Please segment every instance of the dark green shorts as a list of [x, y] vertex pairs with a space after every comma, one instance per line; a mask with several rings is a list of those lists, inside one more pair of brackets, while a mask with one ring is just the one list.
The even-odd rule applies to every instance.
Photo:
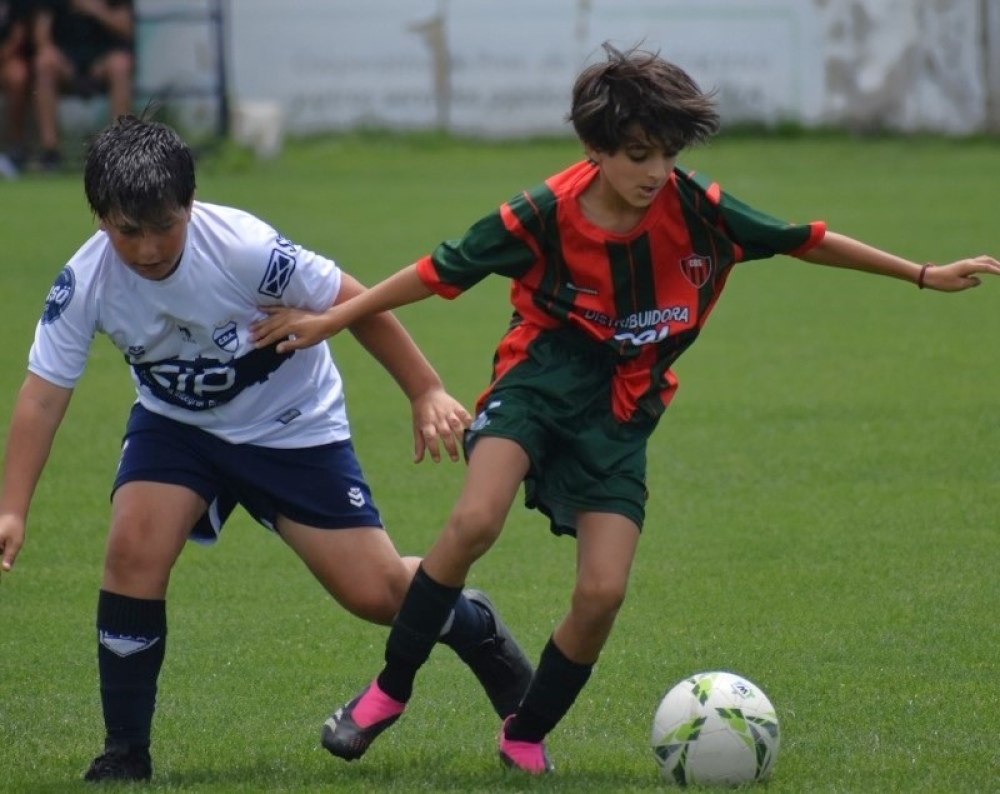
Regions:
[[643, 528], [646, 498], [646, 446], [656, 422], [623, 424], [615, 419], [611, 407], [611, 364], [605, 352], [593, 345], [570, 344], [558, 333], [541, 337], [531, 344], [531, 357], [506, 372], [481, 401], [482, 409], [467, 435], [466, 448], [471, 455], [476, 439], [487, 435], [515, 440], [527, 453], [532, 465], [525, 482], [525, 504], [548, 515], [554, 534], [576, 534], [576, 515], [583, 510], [624, 515]]

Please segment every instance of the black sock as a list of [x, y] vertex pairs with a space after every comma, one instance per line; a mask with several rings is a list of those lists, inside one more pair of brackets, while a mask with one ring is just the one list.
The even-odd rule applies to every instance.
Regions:
[[541, 742], [569, 710], [589, 678], [593, 668], [593, 664], [579, 664], [571, 661], [562, 653], [551, 637], [543, 650], [538, 667], [515, 717], [508, 724], [505, 734], [508, 739], [529, 742]]
[[407, 702], [412, 694], [413, 681], [419, 668], [428, 658], [461, 592], [461, 587], [447, 587], [434, 581], [420, 566], [417, 571], [390, 631], [385, 650], [386, 665], [378, 677], [378, 683], [383, 692], [400, 702]]
[[492, 635], [492, 620], [483, 608], [471, 601], [461, 593], [453, 607], [451, 624], [445, 633], [440, 636], [440, 641], [455, 650], [460, 655], [476, 648]]
[[100, 590], [97, 610], [98, 658], [101, 696], [108, 746], [149, 747], [158, 676], [164, 659], [167, 626], [165, 601], [137, 599]]

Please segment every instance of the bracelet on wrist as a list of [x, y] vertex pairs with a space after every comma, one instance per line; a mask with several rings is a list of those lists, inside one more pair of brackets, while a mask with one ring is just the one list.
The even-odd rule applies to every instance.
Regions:
[[925, 289], [925, 278], [927, 270], [932, 267], [932, 263], [928, 263], [923, 265], [920, 269], [916, 282], [918, 289]]

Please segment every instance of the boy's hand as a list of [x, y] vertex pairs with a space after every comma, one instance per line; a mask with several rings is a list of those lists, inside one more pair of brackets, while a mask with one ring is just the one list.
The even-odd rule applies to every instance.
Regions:
[[251, 340], [258, 349], [277, 343], [276, 352], [282, 353], [304, 348], [318, 344], [342, 329], [330, 323], [330, 313], [320, 313], [282, 306], [261, 306], [261, 310], [269, 316], [250, 325]]
[[984, 255], [973, 258], [961, 260], [942, 266], [928, 266], [924, 272], [922, 287], [940, 291], [951, 292], [960, 291], [980, 285], [981, 281], [977, 274], [987, 274], [1000, 275], [1000, 261], [990, 256]]
[[25, 522], [17, 516], [9, 513], [0, 514], [0, 574], [8, 572], [12, 569], [15, 560], [23, 544], [25, 535]]
[[459, 461], [464, 431], [471, 422], [471, 416], [464, 406], [441, 388], [434, 388], [412, 401], [414, 436], [414, 461], [420, 463], [428, 450], [434, 462], [440, 462], [441, 457], [439, 441], [443, 443], [452, 461]]

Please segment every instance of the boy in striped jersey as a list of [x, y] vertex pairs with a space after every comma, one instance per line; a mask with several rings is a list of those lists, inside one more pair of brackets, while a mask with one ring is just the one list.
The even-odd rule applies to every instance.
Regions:
[[644, 519], [647, 441], [678, 386], [670, 367], [697, 338], [736, 263], [784, 254], [811, 263], [853, 269], [913, 282], [920, 288], [955, 292], [979, 285], [979, 274], [1000, 274], [1000, 262], [984, 255], [941, 266], [921, 265], [826, 229], [825, 223], [790, 224], [750, 208], [704, 177], [677, 168], [677, 153], [716, 134], [720, 122], [713, 100], [684, 71], [647, 51], [622, 52], [606, 44], [607, 61], [587, 67], [575, 82], [570, 118], [588, 156], [474, 224], [461, 239], [444, 242], [432, 253], [363, 294], [320, 315], [276, 308], [254, 331], [258, 345], [278, 343], [278, 351], [307, 347], [371, 314], [437, 295], [452, 299], [493, 273], [511, 279], [512, 321], [495, 354], [492, 382], [476, 404], [477, 416], [466, 439], [468, 469], [464, 489], [441, 535], [422, 562], [387, 641], [384, 669], [365, 690], [327, 722], [332, 752], [340, 741], [367, 745], [404, 711], [415, 678], [473, 563], [494, 544], [523, 481], [527, 505], [545, 513], [555, 534], [575, 535], [578, 545], [577, 578], [570, 611], [551, 635], [518, 712], [504, 720], [498, 744], [503, 763], [536, 775], [552, 770], [543, 740], [567, 712], [589, 678], [622, 603]]

